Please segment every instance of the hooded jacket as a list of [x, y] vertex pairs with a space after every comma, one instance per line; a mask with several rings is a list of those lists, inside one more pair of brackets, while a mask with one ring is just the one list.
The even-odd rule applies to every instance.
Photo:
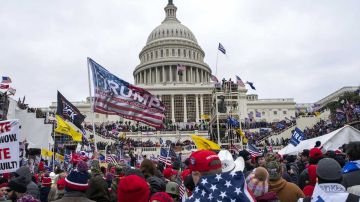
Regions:
[[30, 171], [29, 167], [28, 167], [22, 166], [24, 167], [20, 167], [15, 173], [19, 176], [17, 178], [25, 177], [25, 182], [27, 185], [27, 193], [34, 197], [34, 198], [39, 199], [40, 197], [39, 189], [37, 185], [32, 181], [32, 175]]
[[165, 181], [160, 178], [155, 176], [150, 176], [152, 177], [148, 177], [146, 180], [150, 186], [151, 195], [157, 192], [165, 192], [166, 190], [166, 186]]
[[86, 192], [86, 195], [88, 199], [94, 200], [98, 202], [109, 202], [110, 198], [108, 190], [108, 185], [104, 178], [99, 169], [99, 161], [95, 160], [92, 161], [91, 177], [89, 181], [89, 188]]
[[269, 181], [269, 192], [276, 192], [277, 195], [281, 202], [296, 202], [299, 198], [303, 198], [304, 197], [304, 193], [302, 191], [298, 186], [293, 183], [288, 182], [282, 178], [281, 178], [277, 180], [273, 180]]

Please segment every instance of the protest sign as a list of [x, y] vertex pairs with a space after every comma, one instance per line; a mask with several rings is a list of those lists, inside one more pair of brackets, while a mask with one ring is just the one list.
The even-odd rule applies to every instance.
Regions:
[[20, 124], [18, 120], [7, 120], [5, 121], [0, 121], [0, 174], [3, 173], [15, 172], [19, 167], [19, 134]]

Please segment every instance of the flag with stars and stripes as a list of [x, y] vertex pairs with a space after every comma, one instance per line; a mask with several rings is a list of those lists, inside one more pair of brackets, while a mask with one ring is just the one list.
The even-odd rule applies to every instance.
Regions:
[[116, 156], [113, 154], [106, 154], [106, 163], [109, 163], [116, 164], [117, 162]]
[[168, 154], [168, 152], [165, 148], [161, 148], [160, 150], [160, 154], [158, 158], [158, 161], [162, 162], [167, 166], [173, 165], [172, 164], [171, 158]]
[[261, 151], [255, 146], [249, 143], [247, 144], [247, 148], [252, 157], [254, 157], [262, 155]]
[[252, 197], [250, 193], [248, 192], [247, 187], [245, 180], [244, 175], [241, 171], [237, 172], [230, 172], [217, 174], [215, 175], [205, 176], [201, 178], [198, 184], [195, 188], [192, 196], [185, 201], [188, 202], [219, 202], [217, 201], [226, 202], [253, 202], [255, 201]]

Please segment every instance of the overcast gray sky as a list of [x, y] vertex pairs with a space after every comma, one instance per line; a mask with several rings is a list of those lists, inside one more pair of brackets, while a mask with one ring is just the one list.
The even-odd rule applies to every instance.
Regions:
[[[228, 53], [228, 57], [219, 56], [218, 71], [218, 79], [240, 76], [243, 80], [253, 81], [258, 90], [248, 92], [259, 94], [259, 98], [294, 98], [298, 102], [314, 102], [342, 87], [351, 85], [356, 86], [360, 84], [360, 1], [356, 0], [296, 0], [292, 1], [274, 0], [174, 0], [174, 4], [178, 7], [177, 17], [181, 22], [192, 30], [205, 53], [205, 62], [209, 64], [214, 73], [218, 42], [222, 42]], [[138, 54], [144, 46], [150, 33], [165, 17], [164, 9], [167, 0], [36, 0], [30, 1], [0, 0], [0, 74], [10, 76], [17, 91], [15, 98], [26, 95], [27, 102], [33, 107], [46, 107], [56, 100], [56, 90], [60, 90], [70, 101], [83, 100], [89, 95], [88, 86], [86, 57], [90, 57], [119, 77], [133, 83], [132, 71], [139, 63]]]

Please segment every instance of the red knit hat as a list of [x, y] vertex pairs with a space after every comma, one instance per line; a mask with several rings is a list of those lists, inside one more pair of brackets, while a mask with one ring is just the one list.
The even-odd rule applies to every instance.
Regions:
[[7, 187], [8, 187], [8, 183], [2, 183], [1, 185], [0, 183], [0, 188]]
[[163, 170], [163, 174], [165, 178], [170, 178], [172, 176], [177, 174], [177, 171], [172, 169], [173, 168], [167, 168]]
[[52, 181], [50, 177], [43, 177], [42, 182], [42, 186], [47, 187], [51, 187], [51, 185]]
[[323, 157], [323, 153], [322, 153], [321, 149], [317, 148], [312, 148], [309, 153], [309, 157], [316, 160], [321, 158]]
[[151, 196], [150, 201], [151, 202], [155, 200], [161, 202], [173, 202], [173, 200], [171, 196], [165, 192], [157, 192], [155, 193]]
[[207, 172], [211, 170], [221, 169], [222, 165], [221, 166], [221, 162], [218, 156], [215, 152], [207, 150], [200, 150], [191, 154], [190, 159], [189, 169], [192, 171]]
[[149, 200], [150, 190], [149, 186], [146, 181], [142, 178], [136, 175], [131, 175], [124, 177], [120, 180], [117, 191], [118, 195], [118, 202], [126, 202], [130, 201], [143, 202], [148, 202]]
[[9, 173], [3, 173], [3, 177], [4, 179], [8, 179], [8, 181], [11, 177], [11, 174]]
[[59, 190], [63, 190], [65, 187], [66, 183], [65, 178], [62, 178], [58, 180], [57, 183], [57, 189]]

